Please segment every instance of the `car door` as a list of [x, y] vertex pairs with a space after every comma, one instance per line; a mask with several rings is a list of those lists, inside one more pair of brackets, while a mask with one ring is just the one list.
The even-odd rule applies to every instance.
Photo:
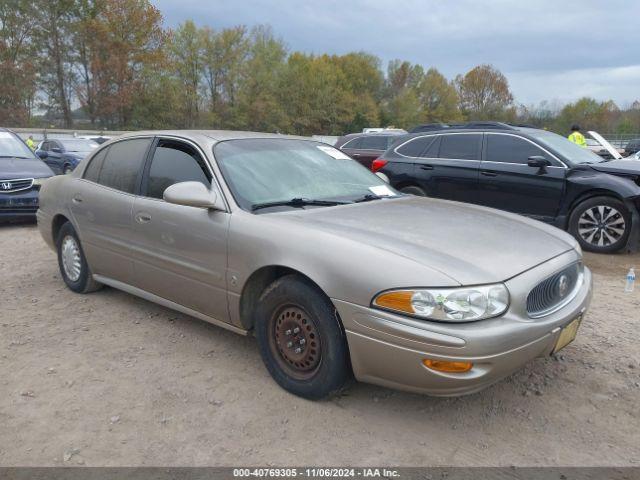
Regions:
[[[489, 132], [486, 136], [483, 159], [480, 170], [479, 191], [479, 203], [488, 206], [526, 215], [551, 223], [557, 214], [565, 186], [566, 168], [556, 157], [527, 138], [505, 133]], [[529, 157], [544, 157], [552, 165], [544, 168], [532, 167], [528, 165]]]
[[48, 155], [46, 161], [49, 166], [57, 173], [63, 173], [63, 157], [64, 151], [62, 146], [59, 141], [53, 140], [48, 141]]
[[85, 254], [94, 273], [128, 284], [133, 284], [133, 254], [131, 241], [132, 212], [135, 192], [141, 178], [142, 169], [152, 138], [146, 137], [119, 141], [99, 151], [91, 158], [82, 178], [74, 179], [70, 186], [71, 208]]
[[227, 238], [230, 215], [225, 212], [172, 204], [163, 200], [164, 190], [173, 184], [186, 181], [198, 181], [210, 188], [212, 179], [211, 171], [205, 162], [203, 154], [195, 145], [179, 140], [159, 137], [146, 165], [139, 196], [135, 198], [133, 209], [133, 247], [136, 252], [134, 265], [136, 286], [146, 291], [219, 320], [228, 321], [226, 290]]
[[416, 160], [414, 167], [414, 176], [419, 186], [426, 192], [428, 196], [465, 202], [475, 202], [477, 197], [478, 173], [480, 164], [482, 143], [482, 133], [465, 133], [452, 133], [430, 136], [431, 140]]
[[40, 149], [47, 153], [47, 157], [42, 160], [57, 174], [61, 172], [59, 165], [59, 154], [52, 152], [51, 149], [54, 142], [46, 140], [42, 144]]
[[363, 137], [357, 137], [347, 141], [347, 142], [338, 148], [355, 160], [360, 161], [361, 154], [360, 153], [360, 147], [362, 143]]

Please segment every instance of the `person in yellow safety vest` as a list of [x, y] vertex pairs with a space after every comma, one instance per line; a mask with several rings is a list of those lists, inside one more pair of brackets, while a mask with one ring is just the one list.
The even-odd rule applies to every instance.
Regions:
[[571, 128], [572, 133], [568, 136], [568, 140], [582, 147], [587, 147], [587, 144], [585, 138], [580, 131], [580, 126], [576, 124], [574, 124]]
[[32, 150], [35, 151], [36, 147], [36, 143], [34, 140], [32, 135], [30, 135], [26, 141], [27, 146]]

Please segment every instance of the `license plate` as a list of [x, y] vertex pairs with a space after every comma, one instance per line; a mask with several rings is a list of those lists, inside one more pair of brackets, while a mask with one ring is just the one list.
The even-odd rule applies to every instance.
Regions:
[[575, 339], [579, 327], [582, 319], [582, 315], [581, 315], [572, 321], [561, 330], [552, 353], [555, 353], [565, 347]]

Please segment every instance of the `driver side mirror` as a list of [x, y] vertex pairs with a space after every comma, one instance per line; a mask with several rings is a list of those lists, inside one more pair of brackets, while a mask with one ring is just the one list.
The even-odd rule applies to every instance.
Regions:
[[215, 185], [212, 185], [210, 189], [200, 182], [192, 181], [187, 181], [174, 184], [168, 187], [163, 194], [163, 198], [166, 202], [179, 205], [216, 210], [226, 210], [222, 197]]
[[34, 153], [41, 159], [44, 159], [48, 157], [48, 152], [43, 150], [38, 150]]

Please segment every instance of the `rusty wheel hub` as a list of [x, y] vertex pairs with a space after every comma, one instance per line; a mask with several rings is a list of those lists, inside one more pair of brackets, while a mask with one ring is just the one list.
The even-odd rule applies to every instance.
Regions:
[[274, 315], [273, 330], [274, 345], [284, 366], [295, 376], [301, 377], [308, 376], [314, 372], [318, 366], [321, 358], [320, 339], [315, 326], [313, 322], [302, 308], [290, 305], [281, 309]]

